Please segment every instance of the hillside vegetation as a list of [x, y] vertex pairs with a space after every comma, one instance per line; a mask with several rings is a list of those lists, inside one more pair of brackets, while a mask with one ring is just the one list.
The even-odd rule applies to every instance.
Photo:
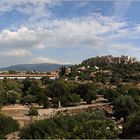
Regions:
[[[22, 129], [20, 134], [21, 138], [26, 139], [53, 138], [70, 139], [79, 138], [77, 139], [102, 138], [102, 139], [109, 138], [111, 139], [116, 138], [129, 138], [140, 137], [139, 133], [139, 129], [140, 123], [138, 117], [140, 110], [140, 89], [139, 85], [140, 81], [140, 63], [133, 58], [125, 57], [121, 57], [126, 59], [122, 61], [121, 58], [111, 58], [107, 56], [109, 58], [110, 63], [103, 63], [105, 57], [101, 58], [95, 58], [87, 60], [80, 64], [67, 68], [64, 66], [61, 67], [59, 73], [59, 78], [52, 80], [48, 77], [44, 77], [41, 79], [32, 79], [28, 77], [24, 80], [10, 79], [4, 79], [0, 81], [0, 103], [1, 107], [7, 105], [13, 104], [32, 105], [33, 103], [43, 107], [44, 108], [53, 108], [77, 106], [81, 104], [96, 104], [98, 98], [102, 97], [104, 101], [108, 103], [112, 109], [112, 113], [104, 112], [100, 110], [90, 110], [84, 113], [67, 114], [67, 111], [63, 114], [60, 113], [55, 116], [48, 119], [44, 119], [39, 121], [32, 122]], [[34, 116], [38, 116], [38, 112], [33, 108], [31, 108], [28, 115]]]

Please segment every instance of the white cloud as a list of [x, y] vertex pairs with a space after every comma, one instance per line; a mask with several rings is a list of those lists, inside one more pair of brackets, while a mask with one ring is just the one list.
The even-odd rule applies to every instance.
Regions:
[[[8, 30], [4, 30], [0, 32], [0, 49], [4, 51], [1, 52], [9, 52], [10, 49], [15, 49], [6, 55], [9, 56], [14, 56], [14, 54], [18, 56], [25, 56], [30, 54], [32, 58], [31, 62], [40, 63], [62, 63], [59, 61], [55, 60], [45, 57], [40, 57], [39, 51], [43, 49], [44, 53], [48, 51], [47, 48], [74, 48], [73, 51], [83, 48], [89, 49], [97, 54], [108, 53], [113, 54], [122, 54], [126, 49], [129, 53], [127, 54], [135, 54], [131, 52], [135, 52], [139, 51], [133, 44], [131, 45], [121, 43], [122, 40], [127, 40], [128, 43], [131, 43], [130, 39], [137, 39], [140, 34], [139, 30], [139, 25], [133, 25], [132, 27], [128, 26], [128, 22], [125, 21], [121, 21], [114, 17], [110, 17], [99, 15], [101, 14], [98, 14], [87, 17], [81, 18], [77, 18], [61, 20], [54, 19], [46, 20], [48, 19], [38, 22], [34, 25], [27, 25], [26, 27], [22, 27], [14, 31]], [[111, 44], [116, 44], [116, 47]], [[21, 49], [26, 51], [19, 51]], [[53, 54], [52, 55], [53, 58]]]
[[38, 31], [32, 30], [27, 29], [29, 28], [24, 27], [16, 31], [4, 30], [0, 33], [0, 48], [27, 48], [25, 49], [39, 48], [37, 49], [45, 48], [44, 44], [43, 43], [43, 36], [48, 35], [49, 37], [49, 33], [46, 33], [41, 31], [41, 32], [37, 30]]
[[115, 30], [119, 30], [121, 31], [127, 24], [127, 22], [118, 21], [117, 22], [115, 18], [111, 17], [104, 17], [100, 15], [96, 16], [84, 18], [74, 18], [70, 20], [53, 20], [47, 21], [47, 20], [42, 23], [38, 24], [41, 26], [42, 24], [42, 28], [46, 29], [45, 32], [50, 32], [49, 36], [46, 37], [45, 40], [47, 44], [47, 46], [52, 47], [58, 47], [56, 48], [62, 47], [66, 47], [70, 46], [74, 47], [75, 46], [98, 47], [102, 46], [106, 37], [103, 37], [103, 35], [108, 34], [108, 35], [113, 34], [117, 31]]
[[37, 58], [33, 58], [29, 63], [46, 63], [59, 64], [71, 64], [69, 63], [68, 63], [60, 61], [46, 57], [35, 57]]
[[119, 55], [117, 54], [122, 55], [126, 55], [131, 56], [135, 57], [134, 56], [138, 58], [139, 58], [140, 54], [140, 48], [137, 47], [130, 43], [128, 43], [116, 44], [118, 43], [114, 44], [116, 43], [112, 44], [114, 43], [110, 44], [110, 46], [108, 50], [108, 53], [115, 55]]
[[3, 14], [1, 13], [6, 13], [10, 12], [15, 11], [19, 13], [21, 13], [27, 16], [28, 16], [28, 22], [32, 22], [32, 23], [37, 21], [43, 18], [47, 18], [51, 16], [52, 14], [50, 10], [49, 9], [49, 8], [60, 4], [60, 1], [58, 0], [1, 0], [0, 3], [0, 13]]
[[[45, 4], [46, 5], [50, 7], [53, 6], [57, 5], [61, 2], [58, 0], [1, 0], [0, 5], [0, 12], [10, 12], [14, 10], [20, 11], [26, 13], [24, 14], [28, 14], [32, 13], [30, 8], [34, 8], [32, 7], [28, 7], [28, 5], [33, 6], [35, 7], [36, 5], [36, 9], [37, 8], [42, 6], [43, 8]], [[22, 9], [23, 7], [23, 11]]]
[[1, 52], [1, 55], [13, 57], [21, 57], [30, 56], [32, 53], [30, 51], [23, 49], [14, 49], [14, 50], [7, 52]]

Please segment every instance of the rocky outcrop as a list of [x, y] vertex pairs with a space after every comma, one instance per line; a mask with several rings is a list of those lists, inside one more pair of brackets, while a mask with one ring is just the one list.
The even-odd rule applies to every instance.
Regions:
[[120, 63], [125, 64], [129, 64], [127, 63], [131, 64], [137, 62], [137, 59], [132, 57], [127, 56], [115, 57], [111, 55], [107, 55], [109, 56], [100, 56], [102, 57], [96, 56], [98, 57], [88, 59], [82, 62], [82, 64], [93, 66], [98, 65], [96, 66], [101, 65], [117, 64], [122, 64]]

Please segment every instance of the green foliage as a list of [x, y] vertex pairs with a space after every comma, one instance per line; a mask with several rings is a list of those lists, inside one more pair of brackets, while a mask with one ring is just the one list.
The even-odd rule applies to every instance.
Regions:
[[55, 97], [60, 97], [68, 94], [69, 93], [68, 88], [68, 84], [66, 84], [66, 82], [62, 80], [57, 80], [55, 81], [48, 87], [47, 92], [48, 92], [48, 96], [52, 98]]
[[118, 136], [115, 135], [119, 132], [118, 131], [115, 127], [115, 124], [112, 123], [106, 120], [90, 120], [92, 121], [88, 121], [84, 123], [82, 124], [84, 125], [77, 125], [79, 126], [75, 127], [74, 132], [70, 135], [72, 135], [72, 138], [76, 139], [80, 138], [81, 139], [108, 139], [108, 138], [110, 139], [114, 139]]
[[21, 102], [25, 104], [26, 103], [30, 103], [28, 104], [33, 103], [39, 103], [39, 105], [41, 101], [42, 103], [42, 96], [44, 99], [44, 91], [41, 87], [41, 84], [39, 80], [32, 79], [28, 78], [27, 77], [24, 81], [23, 79], [22, 86], [23, 84], [21, 91], [22, 89], [22, 98]]
[[13, 70], [9, 70], [8, 73], [11, 74], [17, 74], [17, 72]]
[[60, 101], [62, 106], [64, 107], [69, 106], [74, 106], [79, 104], [81, 100], [79, 96], [80, 95], [74, 94], [68, 94], [68, 95], [60, 97], [58, 100]]
[[8, 91], [7, 94], [7, 103], [10, 104], [16, 104], [18, 100], [19, 101], [21, 97], [21, 94], [20, 94], [15, 91], [11, 90], [12, 91]]
[[0, 105], [6, 104], [7, 102], [6, 96], [6, 92], [1, 82], [0, 84]]
[[128, 91], [128, 95], [132, 96], [133, 97], [140, 95], [139, 94], [139, 90], [135, 88], [130, 88]]
[[29, 104], [37, 102], [36, 101], [36, 97], [32, 95], [28, 95], [23, 97], [22, 96], [21, 103], [23, 104], [27, 104], [25, 103]]
[[92, 100], [95, 99], [96, 99], [96, 92], [92, 84], [81, 84], [77, 87], [77, 91], [75, 91], [79, 94], [81, 98], [89, 104], [91, 104]]
[[112, 76], [110, 80], [110, 83], [113, 84], [119, 84], [121, 82], [119, 76], [116, 74], [112, 75]]
[[122, 95], [120, 96], [115, 100], [113, 110], [114, 110], [114, 114], [116, 118], [121, 118], [121, 117], [125, 118], [131, 113], [137, 110], [138, 106], [135, 102], [133, 98], [130, 96], [126, 95]]
[[126, 138], [132, 139], [134, 137], [140, 136], [140, 111], [139, 111], [135, 113], [131, 115], [130, 115], [126, 123], [124, 124], [123, 129], [123, 130], [122, 134], [123, 138], [127, 139]]
[[37, 95], [40, 91], [41, 93], [41, 87], [40, 87], [41, 85], [40, 81], [39, 81], [35, 79], [26, 78], [26, 79], [22, 81], [22, 90], [21, 88], [23, 95], [23, 96], [30, 95]]
[[64, 76], [66, 73], [66, 68], [67, 67], [63, 66], [60, 68], [59, 75], [60, 77]]
[[49, 102], [48, 98], [49, 97], [45, 98], [42, 100], [43, 108], [49, 108], [50, 106], [50, 100]]
[[42, 85], [47, 86], [45, 85], [51, 84], [52, 81], [51, 81], [50, 77], [46, 76], [41, 78]]
[[5, 90], [10, 91], [8, 90], [13, 90], [19, 92], [20, 90], [19, 91], [20, 87], [20, 83], [18, 81], [10, 79], [5, 78], [3, 81], [3, 85], [5, 89]]
[[21, 95], [20, 88], [20, 83], [15, 80], [8, 79], [4, 79], [4, 80], [0, 82], [0, 104], [2, 105], [9, 104], [13, 104], [17, 103], [20, 99]]
[[0, 139], [3, 139], [5, 135], [9, 134], [10, 133], [18, 130], [19, 128], [19, 123], [17, 121], [10, 117], [0, 114]]
[[89, 92], [89, 93], [84, 96], [84, 100], [88, 103], [86, 104], [91, 104], [94, 99], [96, 99], [96, 92], [92, 91]]
[[104, 138], [117, 138], [118, 132], [118, 130], [114, 123], [109, 119], [106, 118], [104, 114], [100, 111], [88, 111], [90, 112], [80, 113], [79, 113], [75, 115], [71, 115], [65, 114], [67, 115], [60, 115], [62, 114], [55, 116], [55, 117], [43, 120], [37, 121], [28, 125], [27, 127], [23, 128], [20, 134], [22, 140], [23, 139], [85, 139]]
[[120, 94], [116, 91], [111, 89], [105, 89], [103, 92], [104, 98], [108, 99], [109, 102], [113, 102], [119, 95]]
[[38, 113], [37, 109], [31, 107], [28, 113], [29, 116], [37, 116], [38, 114]]
[[28, 90], [30, 89], [32, 82], [32, 78], [31, 80], [28, 76], [26, 79], [22, 81], [22, 89], [21, 89], [23, 94], [26, 95], [28, 94]]

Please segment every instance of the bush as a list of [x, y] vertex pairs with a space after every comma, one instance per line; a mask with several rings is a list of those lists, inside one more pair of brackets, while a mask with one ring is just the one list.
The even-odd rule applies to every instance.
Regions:
[[50, 102], [48, 98], [44, 98], [43, 102], [42, 100], [43, 106], [43, 108], [50, 108]]
[[79, 95], [75, 94], [71, 94], [61, 97], [60, 98], [61, 105], [65, 107], [68, 106], [74, 106], [79, 104], [81, 100]]
[[29, 116], [37, 116], [38, 114], [38, 113], [37, 109], [31, 108], [30, 109], [28, 113]]
[[0, 139], [3, 139], [5, 135], [9, 134], [10, 133], [18, 130], [19, 128], [19, 123], [11, 117], [0, 114]]
[[91, 104], [92, 100], [96, 98], [96, 92], [93, 86], [94, 85], [87, 83], [89, 84], [80, 84], [77, 88], [77, 94], [79, 94], [81, 98], [89, 104]]
[[123, 138], [129, 138], [130, 139], [134, 137], [132, 136], [140, 136], [140, 111], [138, 111], [138, 112], [130, 116], [127, 122], [124, 124], [123, 129], [123, 134], [122, 132]]
[[82, 124], [84, 125], [80, 125], [77, 127], [75, 127], [75, 130], [72, 135], [72, 138], [76, 139], [78, 138], [83, 139], [87, 138], [85, 139], [109, 139], [107, 138], [113, 139], [117, 138], [116, 135], [118, 133], [118, 129], [116, 129], [115, 124], [112, 124], [114, 123], [107, 121], [109, 120], [90, 120], [92, 121], [88, 121], [84, 123]]
[[134, 112], [138, 109], [138, 105], [137, 105], [132, 97], [127, 95], [122, 95], [120, 96], [115, 100], [113, 110], [114, 110], [114, 114], [116, 118], [120, 119], [121, 117], [126, 118], [129, 114]]
[[84, 100], [88, 103], [86, 104], [91, 104], [94, 98], [95, 100], [96, 98], [96, 92], [92, 91], [90, 92], [84, 96]]
[[107, 89], [102, 92], [104, 92], [103, 95], [104, 93], [104, 98], [108, 99], [109, 102], [113, 102], [119, 95], [119, 93], [118, 92], [111, 89]]
[[66, 114], [64, 115], [60, 114], [51, 118], [37, 121], [30, 124], [21, 130], [21, 131], [20, 135], [21, 139], [86, 139], [103, 138], [101, 139], [110, 138], [117, 138], [118, 132], [118, 130], [114, 123], [114, 122], [107, 118], [105, 116], [101, 111], [93, 111], [89, 110], [91, 111], [79, 113], [75, 115], [70, 115]]
[[74, 94], [68, 93], [70, 94], [57, 98], [53, 98], [52, 102], [53, 106], [54, 107], [58, 107], [59, 105], [59, 101], [63, 107], [74, 106], [79, 105], [79, 104], [81, 100], [80, 96], [76, 94]]

